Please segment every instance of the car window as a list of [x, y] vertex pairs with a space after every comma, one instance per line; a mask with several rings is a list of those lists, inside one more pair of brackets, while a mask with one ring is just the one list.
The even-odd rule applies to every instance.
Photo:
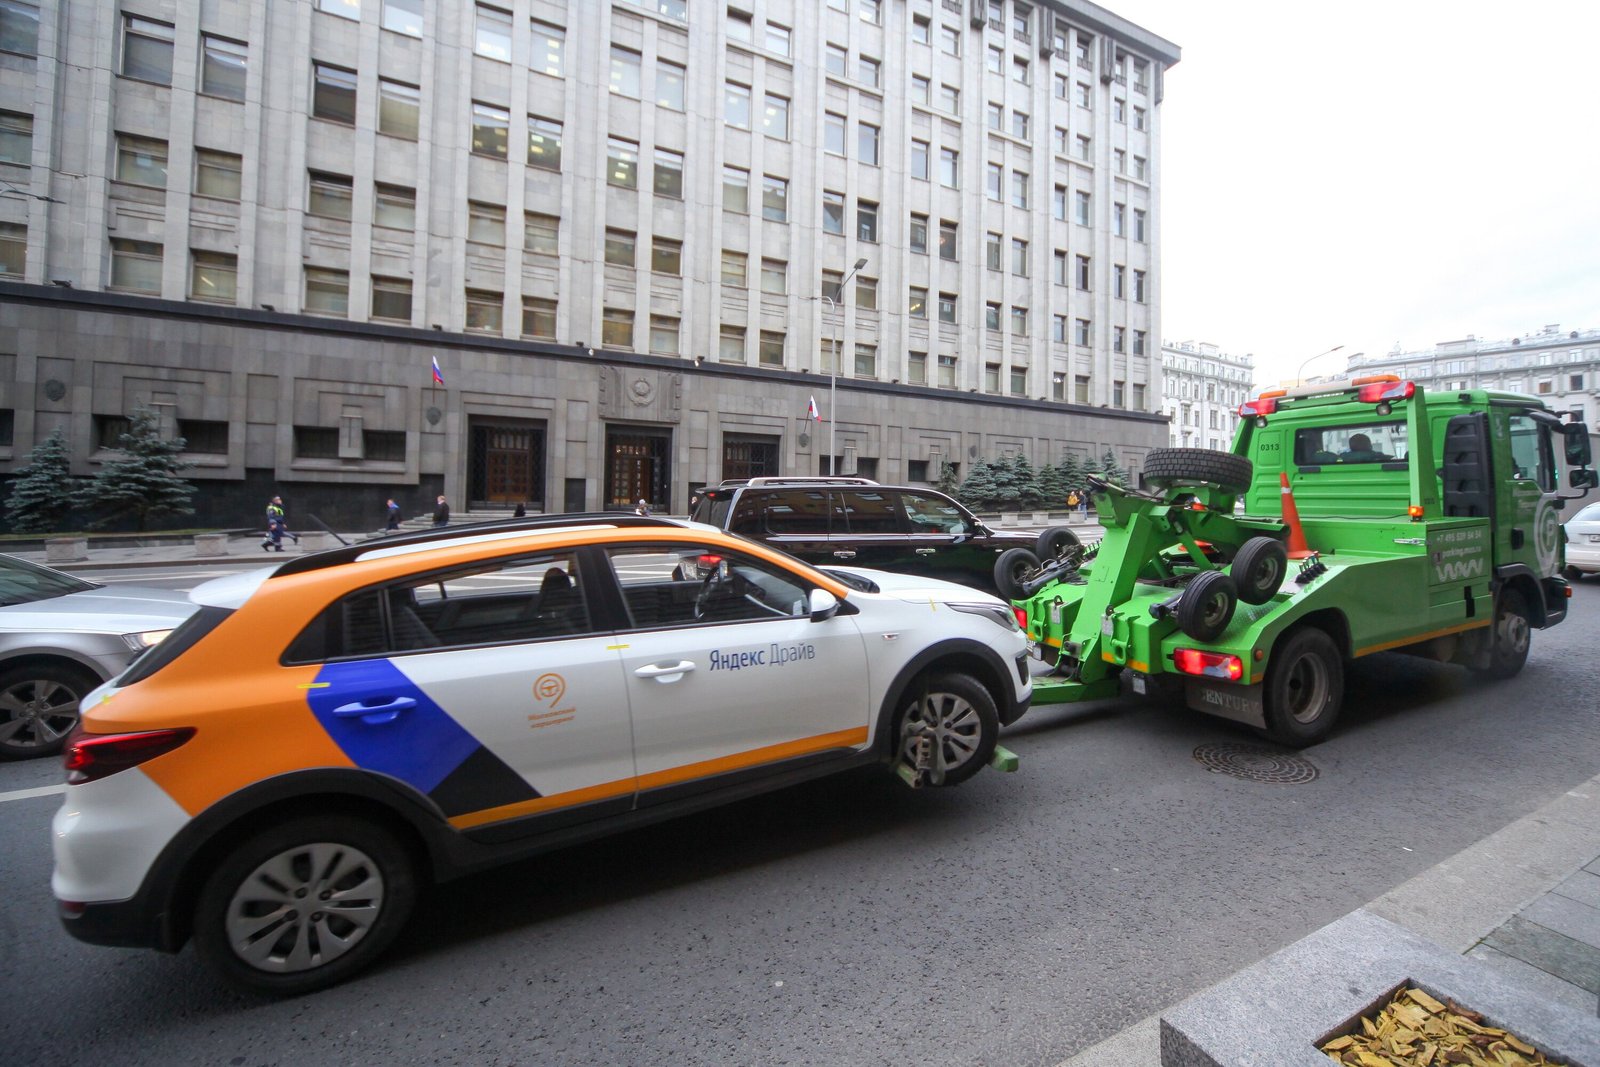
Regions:
[[849, 490], [834, 493], [842, 502], [846, 528], [850, 534], [892, 534], [902, 532], [901, 513], [895, 500], [896, 494], [890, 492], [869, 490]]
[[[744, 497], [753, 513], [758, 506], [763, 513], [759, 526], [753, 523], [751, 528], [775, 535], [826, 535], [829, 530], [828, 502], [826, 490], [793, 490], [780, 493], [747, 493]], [[733, 528], [732, 532], [747, 533], [747, 529]]]
[[0, 555], [0, 606], [12, 606], [97, 589], [98, 585], [10, 556]]
[[331, 605], [296, 638], [285, 655], [285, 662], [301, 663], [343, 658], [569, 637], [594, 632], [572, 553], [542, 553], [436, 572], [413, 580], [352, 592]]
[[946, 497], [913, 492], [902, 492], [898, 497], [914, 532], [925, 533], [934, 532], [953, 535], [959, 535], [971, 532], [967, 521], [967, 517], [955, 503]]
[[1294, 463], [1300, 466], [1320, 466], [1407, 461], [1409, 451], [1407, 427], [1404, 422], [1385, 422], [1296, 429], [1294, 443]]
[[[719, 547], [678, 544], [614, 546], [605, 551], [622, 592], [631, 628], [644, 629], [792, 618], [808, 614], [808, 585], [802, 578], [774, 564]], [[685, 565], [705, 561], [705, 567]]]
[[1548, 443], [1548, 435], [1542, 431], [1539, 423], [1530, 416], [1519, 414], [1509, 417], [1509, 424], [1513, 478], [1534, 481], [1546, 492], [1554, 491], [1556, 487], [1553, 454]]

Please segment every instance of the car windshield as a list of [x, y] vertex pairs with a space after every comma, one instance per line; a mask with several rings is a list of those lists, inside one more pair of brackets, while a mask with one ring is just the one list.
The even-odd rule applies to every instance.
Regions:
[[93, 583], [8, 555], [0, 555], [0, 607], [14, 606], [100, 588]]

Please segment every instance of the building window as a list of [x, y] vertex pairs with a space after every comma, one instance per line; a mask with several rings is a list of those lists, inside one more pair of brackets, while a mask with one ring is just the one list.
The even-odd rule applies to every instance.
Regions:
[[824, 148], [826, 152], [842, 156], [846, 154], [846, 138], [847, 120], [845, 116], [837, 113], [826, 112], [824, 127]]
[[295, 425], [293, 429], [293, 443], [295, 459], [339, 459], [339, 429], [331, 427], [320, 427]]
[[824, 299], [832, 301], [835, 307], [842, 299], [843, 272], [839, 270], [825, 269], [821, 272], [821, 295]]
[[726, 13], [726, 35], [728, 40], [745, 44], [751, 44], [753, 37], [752, 16], [749, 12], [730, 8]]
[[466, 237], [468, 241], [494, 246], [505, 246], [505, 209], [503, 205], [475, 202], [469, 202], [468, 224]]
[[1025, 172], [1013, 170], [1012, 175], [1012, 205], [1024, 209], [1029, 207], [1029, 198], [1030, 176]]
[[1112, 406], [1120, 408], [1125, 406], [1125, 383], [1120, 380], [1114, 380], [1112, 394]]
[[1053, 314], [1051, 324], [1051, 341], [1057, 343], [1067, 343], [1067, 316], [1060, 314]]
[[125, 182], [165, 189], [167, 183], [167, 165], [168, 147], [167, 142], [117, 133], [117, 180]]
[[406, 35], [419, 38], [423, 36], [423, 0], [383, 0], [381, 20], [381, 28]]
[[314, 83], [313, 88], [312, 113], [314, 117], [349, 125], [355, 123], [356, 107], [357, 77], [356, 71], [318, 62], [313, 62]]
[[1141, 209], [1134, 209], [1133, 213], [1134, 219], [1133, 239], [1137, 242], [1143, 243], [1147, 240], [1146, 229], [1146, 220], [1147, 216], [1145, 210]]
[[1087, 135], [1076, 135], [1077, 157], [1082, 161], [1088, 162], [1091, 158], [1092, 150], [1092, 145], [1091, 138]]
[[725, 121], [728, 125], [741, 129], [750, 129], [751, 98], [751, 87], [728, 81], [725, 85]]
[[879, 144], [880, 130], [878, 126], [865, 123], [858, 123], [858, 160], [867, 165], [875, 166], [879, 165]]
[[307, 212], [311, 216], [350, 221], [353, 195], [351, 177], [310, 171]]
[[19, 278], [24, 276], [26, 264], [27, 226], [20, 223], [0, 222], [0, 275]]
[[785, 362], [785, 344], [786, 336], [782, 331], [761, 330], [759, 336], [759, 347], [758, 358], [761, 366], [783, 366]]
[[1013, 336], [1022, 337], [1027, 337], [1029, 332], [1028, 313], [1028, 308], [1013, 306], [1011, 310], [1011, 332]]
[[640, 96], [642, 60], [639, 52], [613, 45], [610, 50], [610, 93], [636, 99]]
[[614, 137], [610, 137], [608, 141], [606, 180], [609, 185], [630, 189], [637, 189], [638, 147], [636, 142]]
[[189, 453], [226, 455], [228, 450], [229, 434], [229, 424], [224, 421], [178, 419], [177, 424], [177, 435], [184, 439], [183, 451]]
[[1141, 107], [1133, 108], [1134, 118], [1133, 124], [1134, 128], [1141, 131], [1147, 129], [1147, 110]]
[[123, 49], [121, 75], [166, 86], [171, 84], [174, 46], [174, 27], [170, 24], [128, 14], [123, 14]]
[[857, 274], [855, 287], [856, 307], [865, 310], [877, 310], [878, 279]]
[[1142, 330], [1133, 330], [1133, 336], [1132, 355], [1146, 355], [1146, 344], [1147, 332]]
[[600, 319], [600, 344], [611, 349], [632, 349], [634, 345], [634, 310], [629, 307], [606, 307]]
[[931, 43], [931, 23], [928, 17], [923, 15], [914, 15], [912, 27], [912, 42], [918, 44], [927, 45]]
[[926, 75], [912, 74], [911, 79], [911, 98], [913, 103], [929, 107], [931, 103], [931, 81]]
[[1120, 124], [1126, 124], [1126, 104], [1124, 100], [1120, 98], [1114, 98], [1112, 112], [1114, 122]]
[[769, 21], [765, 25], [765, 47], [769, 52], [786, 57], [790, 55], [791, 41], [791, 28]]
[[825, 46], [825, 71], [829, 75], [841, 78], [847, 77], [848, 59], [848, 51], [845, 47], [828, 42]]
[[1066, 250], [1053, 250], [1052, 257], [1052, 284], [1060, 286], [1068, 285], [1067, 272], [1067, 255]]
[[653, 175], [654, 194], [676, 199], [682, 199], [684, 194], [683, 184], [684, 164], [684, 153], [661, 148], [656, 148], [655, 153]]
[[915, 254], [927, 255], [928, 247], [928, 219], [927, 215], [911, 214], [908, 229], [908, 243], [909, 251]]
[[959, 154], [956, 149], [948, 148], [940, 148], [940, 181], [945, 188], [959, 189]]
[[378, 116], [379, 132], [410, 140], [416, 140], [418, 136], [420, 111], [420, 88], [406, 83], [379, 78], [379, 107]]
[[876, 346], [871, 344], [857, 343], [855, 347], [855, 355], [854, 376], [861, 378], [876, 378]]
[[503, 333], [503, 301], [502, 294], [490, 291], [468, 289], [465, 294], [466, 302], [466, 329], [472, 332]]
[[785, 295], [787, 291], [787, 262], [782, 260], [763, 258], [761, 262], [760, 271], [760, 288], [763, 293], [771, 295]]
[[7, 111], [0, 111], [0, 162], [30, 166], [32, 161], [32, 142], [33, 120], [31, 115]]
[[1002, 201], [1004, 168], [1001, 164], [991, 162], [986, 164], [985, 171], [985, 191], [987, 199], [997, 202]]
[[1121, 326], [1113, 326], [1113, 336], [1112, 351], [1115, 353], [1123, 353], [1125, 350], [1125, 328]]
[[881, 64], [880, 60], [862, 55], [858, 57], [858, 81], [876, 89], [879, 85], [881, 74]]
[[1146, 158], [1137, 155], [1133, 157], [1133, 176], [1139, 180], [1145, 180], [1147, 177], [1147, 162]]
[[959, 28], [946, 25], [941, 25], [939, 37], [941, 51], [950, 56], [959, 57], [961, 53], [961, 32]]
[[877, 25], [881, 23], [881, 0], [858, 0], [858, 10], [860, 19], [870, 24]]
[[1013, 238], [1012, 243], [1012, 275], [1020, 277], [1029, 277], [1029, 243], [1025, 240]]
[[228, 39], [202, 34], [202, 52], [201, 93], [237, 101], [244, 101], [248, 50], [246, 44]]
[[374, 275], [372, 279], [371, 319], [410, 323], [412, 315], [412, 285], [411, 280]]
[[415, 230], [415, 189], [377, 183], [374, 190], [373, 225], [410, 232]]
[[765, 97], [765, 104], [763, 114], [762, 131], [767, 136], [786, 141], [789, 136], [789, 99], [769, 92]]
[[1112, 231], [1114, 236], [1119, 237], [1125, 236], [1126, 228], [1126, 206], [1122, 203], [1114, 203], [1112, 215]]
[[1012, 81], [1022, 85], [1030, 85], [1030, 65], [1028, 60], [1018, 57], [1014, 57], [1012, 63]]
[[941, 259], [952, 261], [957, 260], [957, 247], [958, 223], [941, 219], [939, 237], [939, 255]]
[[305, 284], [304, 309], [307, 313], [344, 316], [348, 316], [349, 276], [347, 271], [321, 268], [306, 267], [304, 271]]
[[475, 54], [494, 60], [509, 63], [511, 56], [511, 35], [512, 17], [510, 12], [479, 4], [476, 10]]
[[722, 185], [724, 210], [742, 214], [749, 214], [749, 194], [750, 176], [748, 170], [724, 165]]
[[999, 233], [990, 231], [986, 234], [985, 243], [985, 263], [986, 269], [997, 272], [1003, 270], [1003, 236]]
[[631, 268], [636, 264], [636, 234], [632, 231], [608, 228], [606, 232], [604, 251], [604, 259], [607, 264]]
[[911, 286], [909, 291], [907, 316], [916, 319], [926, 320], [927, 314], [928, 291], [926, 287]]
[[1014, 110], [1012, 113], [1011, 132], [1014, 137], [1025, 139], [1029, 138], [1030, 118], [1026, 113]]
[[685, 88], [686, 70], [682, 65], [659, 59], [656, 66], [656, 105], [680, 112], [685, 110]]
[[929, 142], [915, 139], [911, 141], [910, 166], [910, 173], [914, 179], [926, 181], [930, 179], [930, 147]]
[[957, 310], [958, 298], [956, 294], [940, 292], [938, 300], [938, 319], [941, 323], [953, 325], [957, 324]]
[[1126, 173], [1126, 152], [1122, 149], [1113, 149], [1113, 162], [1115, 171], [1119, 174]]
[[823, 199], [822, 227], [825, 233], [842, 235], [845, 209], [845, 194], [824, 190]]
[[723, 324], [720, 328], [718, 362], [744, 364], [746, 360], [747, 328], [740, 325]]
[[1001, 305], [996, 302], [986, 302], [985, 307], [985, 330], [997, 332], [1001, 329]]
[[[907, 383], [915, 385], [927, 385], [927, 352], [913, 351], [908, 354], [907, 367]], [[926, 480], [925, 461], [909, 461], [909, 467], [911, 480]], [[923, 477], [918, 479], [915, 467], [918, 462], [924, 463]]]
[[734, 250], [724, 249], [721, 254], [721, 281], [723, 285], [745, 287], [748, 283], [748, 257], [747, 253]]
[[559, 171], [561, 167], [563, 126], [557, 121], [530, 115], [528, 119], [529, 135], [527, 165], [540, 168]]
[[474, 101], [472, 110], [471, 151], [475, 154], [501, 159], [508, 158], [509, 111], [505, 109], [481, 102]]
[[522, 335], [528, 337], [550, 339], [556, 338], [557, 303], [556, 299], [524, 296], [522, 300], [523, 307], [522, 318]]
[[1146, 272], [1142, 270], [1135, 270], [1133, 273], [1133, 298], [1136, 303], [1146, 303]]
[[772, 221], [787, 222], [787, 206], [788, 184], [786, 179], [766, 175], [763, 179], [763, 191], [762, 214], [763, 218]]
[[1091, 272], [1091, 260], [1089, 256], [1077, 255], [1075, 262], [1075, 287], [1080, 290], [1087, 291], [1091, 288], [1090, 282]]
[[11, 52], [27, 55], [36, 55], [39, 20], [39, 8], [37, 4], [16, 0], [0, 0], [0, 51]]
[[1004, 46], [993, 44], [986, 46], [985, 55], [985, 62], [986, 70], [992, 73], [999, 74], [1003, 72], [1003, 65], [1005, 54]]
[[1125, 290], [1126, 268], [1121, 263], [1113, 266], [1113, 295], [1115, 299], [1125, 299]]
[[942, 84], [940, 92], [940, 109], [952, 115], [959, 114], [960, 108], [960, 89], [946, 84]]
[[651, 314], [650, 319], [649, 351], [656, 354], [675, 355], [680, 353], [680, 321], [679, 317]]
[[1027, 367], [1012, 367], [1009, 372], [1009, 393], [1014, 396], [1025, 396], [1027, 391]]
[[1075, 192], [1075, 213], [1074, 217], [1076, 224], [1086, 226], [1091, 225], [1091, 207], [1090, 192], [1080, 190]]
[[1081, 404], [1089, 404], [1090, 378], [1085, 375], [1076, 375], [1074, 379], [1074, 402]]
[[1080, 318], [1075, 320], [1075, 334], [1074, 343], [1081, 346], [1090, 346], [1092, 342], [1092, 329], [1090, 320]]
[[403, 463], [406, 458], [407, 434], [403, 431], [362, 430], [362, 459], [369, 461]]
[[532, 35], [531, 70], [558, 78], [564, 76], [564, 59], [566, 32], [564, 28], [532, 19], [531, 25]]
[[1087, 83], [1078, 82], [1075, 87], [1075, 101], [1078, 106], [1087, 109], [1092, 109], [1092, 100], [1090, 87]]
[[673, 276], [682, 276], [682, 241], [658, 236], [652, 239], [652, 254], [651, 269], [655, 273]]
[[196, 300], [232, 304], [237, 300], [237, 255], [192, 249], [191, 254], [191, 274], [190, 297]]
[[242, 159], [239, 155], [200, 148], [196, 148], [195, 194], [231, 200], [239, 200], [241, 193], [242, 171]]
[[957, 386], [958, 361], [956, 356], [939, 355], [938, 360], [938, 379], [937, 383], [938, 387], [953, 388]]
[[857, 215], [857, 234], [858, 240], [868, 243], [878, 243], [878, 204], [866, 201], [859, 201]]

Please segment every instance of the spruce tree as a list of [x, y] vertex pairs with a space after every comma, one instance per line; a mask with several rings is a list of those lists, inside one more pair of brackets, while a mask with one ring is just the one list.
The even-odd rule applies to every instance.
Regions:
[[957, 464], [950, 461], [943, 461], [940, 466], [940, 472], [935, 485], [940, 492], [960, 500], [959, 483], [957, 472]]
[[1100, 475], [1108, 481], [1121, 486], [1125, 486], [1127, 482], [1126, 473], [1118, 463], [1115, 453], [1109, 447], [1104, 453], [1100, 462]]
[[17, 469], [6, 502], [6, 512], [11, 530], [21, 533], [47, 533], [62, 530], [73, 506], [71, 492], [74, 479], [70, 476], [70, 454], [63, 430], [58, 426], [47, 438], [32, 449], [27, 465]]
[[1010, 464], [1013, 481], [1017, 491], [1019, 505], [1022, 510], [1034, 510], [1039, 508], [1045, 499], [1040, 489], [1038, 473], [1024, 453], [1018, 452], [1012, 459]]
[[971, 464], [968, 474], [960, 486], [958, 499], [970, 509], [974, 511], [992, 511], [998, 508], [999, 488], [994, 465], [986, 460], [978, 460]]
[[1056, 466], [1061, 481], [1067, 491], [1075, 489], [1081, 492], [1087, 487], [1085, 479], [1087, 472], [1084, 465], [1077, 455], [1071, 452], [1065, 452]]
[[1069, 487], [1062, 477], [1060, 467], [1052, 464], [1046, 464], [1037, 469], [1037, 482], [1042, 501], [1043, 508], [1058, 510], [1065, 507], [1066, 494]]
[[160, 436], [157, 414], [147, 409], [140, 409], [130, 416], [130, 429], [121, 435], [116, 451], [123, 455], [106, 463], [79, 495], [78, 506], [97, 514], [90, 527], [101, 528], [131, 515], [135, 520], [137, 529], [143, 532], [150, 517], [166, 515], [188, 515], [194, 512], [192, 502], [195, 486], [179, 475], [192, 465], [179, 458], [187, 443], [183, 437], [164, 441]]

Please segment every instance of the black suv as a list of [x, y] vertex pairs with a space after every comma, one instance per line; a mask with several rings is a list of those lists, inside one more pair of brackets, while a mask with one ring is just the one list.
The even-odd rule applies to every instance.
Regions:
[[[1038, 566], [1040, 556], [1051, 557], [1078, 539], [1067, 527], [1052, 527], [1039, 534], [995, 531], [952, 498], [932, 489], [883, 485], [858, 477], [759, 477], [746, 480], [731, 480], [699, 491], [689, 518], [771, 545], [815, 565], [847, 565], [922, 575], [951, 581], [992, 593], [1007, 587], [1002, 573], [1018, 573]], [[693, 577], [697, 564], [686, 560], [683, 577]]]

